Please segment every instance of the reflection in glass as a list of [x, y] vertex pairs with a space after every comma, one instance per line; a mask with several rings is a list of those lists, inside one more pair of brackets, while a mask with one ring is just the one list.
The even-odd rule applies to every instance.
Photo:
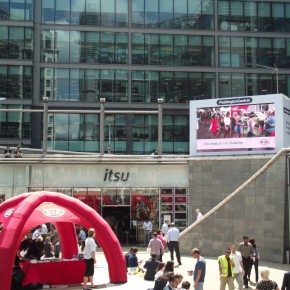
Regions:
[[[115, 0], [101, 0], [101, 26], [114, 27], [115, 25]], [[121, 0], [117, 0], [119, 1]]]
[[183, 66], [187, 65], [188, 50], [188, 46], [187, 39], [188, 39], [186, 35], [174, 35], [174, 65]]
[[272, 3], [272, 15], [273, 31], [284, 32], [285, 30], [285, 19], [284, 15], [285, 15], [284, 7], [284, 3]]
[[55, 4], [55, 23], [61, 24], [65, 24], [70, 23], [70, 0], [63, 0], [59, 1], [56, 1]]
[[65, 62], [69, 62], [69, 58], [70, 40], [70, 33], [69, 31], [59, 30], [55, 30], [54, 34], [55, 48], [55, 52], [54, 52], [57, 57], [55, 57], [55, 61], [65, 63]]
[[240, 37], [232, 37], [231, 40], [231, 66], [234, 67], [244, 67], [244, 38]]
[[[0, 136], [1, 138], [18, 139], [31, 138], [31, 113], [15, 112], [3, 112], [1, 113]], [[31, 109], [31, 107], [29, 106], [7, 105], [3, 105], [2, 103], [1, 108], [6, 109]]]
[[165, 35], [161, 34], [160, 36], [159, 51], [159, 58], [160, 56], [159, 63], [162, 65], [172, 65], [173, 63], [173, 35]]
[[32, 97], [32, 67], [28, 66], [0, 66], [0, 83], [1, 97], [9, 98], [14, 99], [28, 99]]
[[158, 1], [154, 0], [146, 0], [145, 3], [145, 27], [158, 27], [158, 21], [159, 23], [158, 14]]
[[86, 10], [81, 16], [80, 24], [83, 25], [92, 25], [99, 26], [101, 21], [100, 8], [101, 10], [100, 5], [101, 5], [100, 0], [86, 0]]
[[155, 65], [159, 64], [159, 35], [157, 34], [146, 34], [145, 37], [145, 59], [147, 58], [147, 54], [148, 56], [149, 64]]
[[116, 26], [119, 27], [124, 27], [128, 26], [128, 1], [126, 0], [116, 0]]
[[85, 36], [84, 32], [75, 31], [71, 31], [70, 33], [70, 37], [69, 46], [70, 46], [69, 51], [70, 62], [77, 62], [77, 63], [81, 62], [81, 55], [84, 53], [85, 49], [85, 42], [84, 38]]
[[1, 20], [5, 20], [9, 19], [10, 12], [9, 9], [9, 0], [0, 0], [0, 7], [1, 11], [0, 18]]
[[134, 115], [133, 118], [132, 137], [133, 135], [133, 150], [134, 154], [147, 154], [152, 151], [152, 148], [157, 148], [158, 131], [157, 116], [155, 115]]
[[42, 0], [42, 23], [54, 23], [55, 19], [55, 14], [54, 16], [55, 10], [55, 1], [53, 0]]
[[173, 0], [159, 0], [159, 6], [160, 10], [159, 15], [159, 27], [162, 28], [172, 28], [173, 26]]
[[188, 20], [187, 17], [187, 0], [180, 0], [176, 1], [176, 0], [174, 2], [174, 28], [181, 29], [186, 29], [187, 27]]
[[271, 4], [272, 3], [262, 2], [258, 2], [258, 15], [257, 19], [258, 31], [267, 32], [268, 32], [272, 31], [271, 10], [270, 6]]
[[69, 100], [70, 98], [70, 90], [69, 73], [69, 69], [55, 69], [55, 86], [56, 84], [55, 91], [55, 99], [58, 100]]
[[132, 0], [132, 27], [144, 27], [145, 19], [144, 2], [144, 0]]
[[148, 60], [147, 53], [146, 53], [144, 45], [145, 41], [145, 34], [141, 33], [132, 33], [132, 37], [131, 42], [132, 40], [131, 49], [131, 53], [132, 55], [131, 60], [132, 64], [148, 64]]
[[[25, 0], [10, 0], [10, 19], [13, 20], [26, 20], [25, 13], [26, 9]], [[29, 20], [29, 17], [28, 18]]]
[[32, 55], [33, 39], [32, 30], [31, 28], [17, 27], [0, 26], [0, 58], [21, 59], [32, 59]]
[[70, 20], [70, 24], [73, 24], [77, 25], [82, 24], [81, 21], [83, 16], [85, 12], [85, 0], [71, 0], [71, 11]]

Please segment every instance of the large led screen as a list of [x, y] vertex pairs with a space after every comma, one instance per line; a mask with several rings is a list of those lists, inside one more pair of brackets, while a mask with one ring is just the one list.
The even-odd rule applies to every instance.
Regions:
[[275, 102], [266, 102], [254, 103], [252, 97], [247, 97], [236, 99], [225, 99], [215, 100], [215, 107], [205, 101], [205, 106], [199, 101], [191, 112], [191, 131], [195, 131], [190, 142], [195, 142], [194, 151], [202, 154], [220, 152], [250, 152], [265, 151], [269, 152], [276, 150], [276, 106]]

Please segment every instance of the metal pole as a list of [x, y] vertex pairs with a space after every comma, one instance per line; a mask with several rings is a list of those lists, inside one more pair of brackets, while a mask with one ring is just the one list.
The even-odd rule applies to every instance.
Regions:
[[276, 82], [277, 90], [277, 94], [279, 94], [279, 90], [278, 85], [279, 85], [278, 76], [278, 69], [275, 64], [276, 76]]
[[105, 116], [104, 107], [106, 99], [104, 98], [100, 98], [100, 110], [101, 108], [100, 115], [100, 151], [100, 155], [104, 155], [104, 126], [105, 120], [104, 122]]
[[111, 124], [109, 121], [109, 138], [107, 151], [109, 155], [111, 152]]
[[163, 110], [162, 112], [163, 106], [163, 99], [158, 99], [158, 153], [161, 157], [162, 153], [163, 137]]
[[46, 155], [47, 153], [47, 143], [48, 125], [48, 97], [43, 97], [43, 107], [44, 105], [43, 114], [43, 155]]

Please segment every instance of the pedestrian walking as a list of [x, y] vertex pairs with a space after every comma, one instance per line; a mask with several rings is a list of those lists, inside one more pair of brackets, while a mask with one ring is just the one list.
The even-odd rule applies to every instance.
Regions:
[[237, 250], [240, 252], [241, 252], [244, 270], [245, 272], [243, 279], [245, 288], [248, 288], [248, 278], [250, 274], [250, 270], [252, 265], [252, 262], [251, 257], [253, 254], [254, 253], [252, 244], [249, 243], [249, 237], [247, 236], [243, 236], [243, 242], [240, 243]]
[[228, 285], [229, 289], [230, 290], [234, 290], [234, 264], [233, 257], [230, 256], [231, 252], [230, 248], [226, 248], [228, 249], [225, 249], [225, 254], [221, 256], [218, 257], [219, 270], [220, 278], [220, 290], [225, 290], [226, 285]]
[[192, 276], [193, 274], [193, 281], [194, 289], [197, 290], [203, 290], [204, 280], [205, 280], [206, 268], [206, 262], [204, 258], [200, 255], [200, 253], [199, 249], [195, 248], [191, 250], [191, 254], [195, 260], [196, 258], [197, 260], [194, 271], [188, 271], [188, 275]]
[[171, 260], [174, 261], [174, 257], [173, 253], [175, 250], [176, 257], [179, 265], [182, 265], [181, 260], [179, 246], [179, 241], [180, 235], [179, 230], [175, 227], [174, 223], [171, 223], [171, 227], [168, 231], [167, 234], [168, 248], [170, 252]]

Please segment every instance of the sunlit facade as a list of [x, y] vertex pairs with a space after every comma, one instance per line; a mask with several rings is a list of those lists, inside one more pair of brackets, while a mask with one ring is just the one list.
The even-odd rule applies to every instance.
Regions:
[[[290, 96], [290, 1], [180, 0], [26, 0], [0, 0], [0, 96], [7, 99], [1, 103], [1, 108], [42, 108], [42, 97], [49, 97], [49, 109], [100, 109], [99, 98], [106, 98], [105, 109], [110, 110], [157, 110], [157, 98], [164, 99], [163, 118], [163, 154], [189, 154], [189, 101], [193, 100], [273, 93], [278, 92]], [[147, 154], [157, 147], [158, 139], [157, 115], [116, 114], [105, 122], [105, 149], [111, 139], [110, 151], [119, 154]], [[49, 114], [48, 149], [89, 152], [100, 152], [99, 115], [81, 113], [77, 114]], [[27, 147], [42, 148], [42, 117], [40, 113], [28, 113], [8, 112], [1, 114], [0, 136], [2, 145], [13, 145], [23, 142]], [[274, 71], [278, 67], [278, 86]]]

